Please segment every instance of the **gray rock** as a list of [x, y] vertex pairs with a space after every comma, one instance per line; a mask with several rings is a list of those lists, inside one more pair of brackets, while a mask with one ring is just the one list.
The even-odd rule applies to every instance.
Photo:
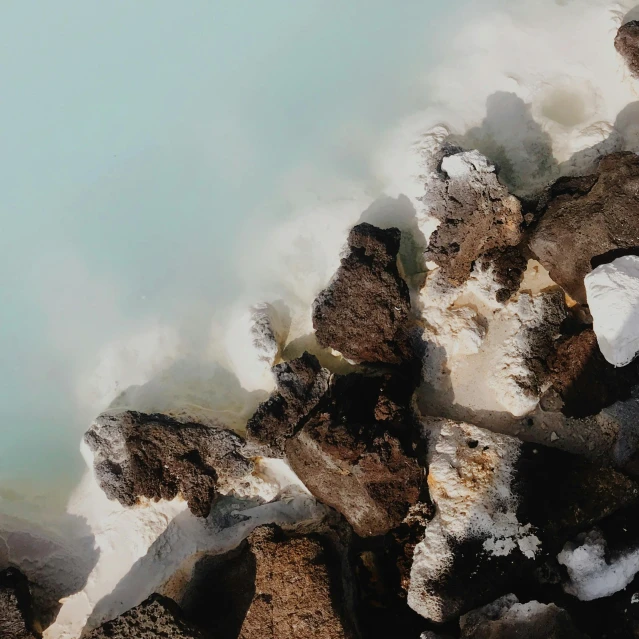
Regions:
[[634, 20], [624, 24], [620, 27], [615, 38], [615, 47], [618, 52], [625, 60], [631, 72], [634, 76], [639, 77], [639, 21]]
[[125, 506], [133, 506], [141, 496], [154, 500], [175, 498], [179, 493], [187, 501], [190, 509], [197, 516], [208, 516], [213, 501], [219, 490], [223, 490], [252, 471], [252, 463], [241, 454], [243, 440], [236, 434], [226, 429], [194, 423], [181, 423], [165, 415], [151, 415], [129, 411], [117, 413], [107, 413], [98, 417], [85, 436], [85, 441], [94, 455], [94, 468], [101, 487], [110, 499], [116, 499]]

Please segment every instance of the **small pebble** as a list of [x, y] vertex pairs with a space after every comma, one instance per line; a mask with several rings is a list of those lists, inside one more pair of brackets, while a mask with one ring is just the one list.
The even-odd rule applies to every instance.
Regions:
[[551, 442], [553, 442], [560, 438], [558, 436], [554, 430], [551, 434], [550, 439]]

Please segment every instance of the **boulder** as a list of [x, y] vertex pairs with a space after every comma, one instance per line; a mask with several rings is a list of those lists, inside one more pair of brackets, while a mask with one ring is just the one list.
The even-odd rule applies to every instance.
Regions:
[[261, 404], [247, 423], [247, 439], [250, 445], [267, 456], [283, 457], [285, 441], [296, 432], [326, 393], [329, 384], [330, 372], [322, 367], [315, 356], [305, 352], [301, 357], [275, 366], [273, 370], [277, 385], [277, 391]]
[[8, 569], [0, 573], [0, 638], [5, 639], [35, 639], [35, 635], [32, 631], [31, 599], [27, 579], [15, 569]]
[[139, 605], [116, 618], [89, 632], [85, 635], [86, 639], [155, 639], [159, 637], [165, 637], [173, 639], [207, 639], [204, 634], [185, 620], [179, 608], [175, 602], [158, 594], [154, 594]]
[[328, 287], [321, 292], [314, 302], [312, 319], [318, 342], [321, 346], [339, 351], [346, 358], [355, 362], [399, 364], [412, 358], [409, 331], [410, 296], [408, 287], [400, 274], [397, 263], [401, 234], [397, 228], [381, 229], [363, 222], [352, 229], [348, 238], [349, 254], [341, 260], [341, 265]]
[[639, 77], [639, 21], [633, 20], [622, 25], [618, 30], [614, 44], [617, 51], [625, 60], [630, 70], [633, 75]]
[[483, 607], [463, 615], [460, 620], [461, 639], [507, 639], [511, 638], [524, 639], [588, 639], [588, 637], [577, 630], [567, 612], [554, 604], [544, 604], [534, 600], [521, 604], [515, 595], [508, 594]]
[[636, 154], [623, 152], [609, 155], [602, 159], [595, 174], [576, 178], [568, 177], [561, 178], [550, 187], [540, 206], [543, 214], [538, 224], [531, 234], [529, 244], [531, 249], [556, 283], [562, 287], [573, 299], [582, 304], [587, 303], [584, 279], [592, 269], [619, 256], [635, 252], [639, 249], [639, 158]]
[[192, 513], [201, 517], [207, 517], [217, 493], [226, 490], [253, 470], [253, 464], [241, 454], [243, 440], [233, 432], [222, 428], [193, 423], [183, 423], [161, 414], [147, 414], [130, 411], [117, 413], [106, 413], [98, 417], [83, 438], [94, 456], [93, 463], [97, 479], [102, 489], [110, 499], [117, 499], [123, 506], [134, 506], [141, 497], [153, 500], [165, 499], [170, 501], [180, 494], [187, 502]]
[[498, 181], [495, 167], [479, 151], [467, 151], [445, 156], [441, 163], [441, 180], [433, 184], [425, 197], [428, 201], [430, 215], [441, 222], [431, 236], [425, 258], [437, 264], [451, 283], [457, 286], [463, 284], [470, 275], [475, 260], [489, 252], [515, 246], [521, 241], [523, 221], [520, 202]]

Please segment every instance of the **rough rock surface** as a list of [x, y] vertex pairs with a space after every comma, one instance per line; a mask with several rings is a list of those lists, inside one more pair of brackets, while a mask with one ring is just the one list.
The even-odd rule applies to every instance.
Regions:
[[31, 631], [32, 622], [31, 618], [29, 588], [25, 577], [15, 570], [10, 569], [0, 573], [0, 638], [5, 639], [34, 639], [35, 635]]
[[542, 205], [543, 215], [530, 237], [530, 248], [558, 284], [574, 299], [583, 304], [587, 302], [584, 278], [595, 267], [616, 257], [636, 251], [639, 246], [639, 216], [636, 211], [639, 204], [639, 156], [633, 153], [615, 153], [602, 158], [596, 174], [574, 178], [569, 177], [561, 178], [550, 187]]
[[626, 366], [639, 354], [639, 257], [631, 255], [618, 258], [610, 263], [599, 266], [586, 276], [585, 281], [588, 303], [593, 319], [593, 326], [601, 352], [609, 363], [618, 367]]
[[481, 608], [468, 613], [460, 618], [461, 639], [587, 639], [587, 637], [576, 629], [568, 613], [554, 604], [545, 604], [534, 601], [522, 604], [514, 594], [508, 594]]
[[456, 285], [462, 284], [471, 273], [473, 262], [482, 255], [492, 250], [515, 246], [521, 241], [521, 226], [523, 222], [520, 203], [498, 180], [494, 166], [476, 150], [448, 155], [442, 160], [441, 171], [445, 176], [435, 189], [429, 189], [427, 196], [431, 215], [440, 220], [440, 225], [431, 236], [425, 259], [435, 262], [443, 271], [450, 282]]
[[360, 536], [383, 534], [400, 523], [411, 505], [417, 502], [423, 482], [423, 472], [411, 451], [407, 454], [410, 443], [411, 417], [408, 405], [414, 383], [409, 377], [384, 375], [375, 378], [354, 374], [335, 378], [321, 410], [286, 444], [286, 455], [291, 467], [315, 497], [342, 513]]
[[633, 20], [622, 25], [619, 29], [615, 38], [615, 47], [618, 52], [625, 60], [630, 70], [633, 75], [639, 77], [639, 21]]
[[116, 499], [125, 506], [134, 506], [141, 496], [153, 500], [176, 498], [178, 494], [182, 495], [195, 515], [204, 517], [208, 515], [213, 501], [217, 494], [251, 472], [253, 464], [240, 453], [243, 443], [241, 438], [229, 430], [193, 423], [181, 423], [165, 415], [150, 415], [129, 411], [118, 413], [106, 413], [97, 418], [85, 436], [85, 441], [94, 455], [94, 468], [101, 487], [110, 499]]
[[397, 264], [401, 233], [394, 228], [384, 230], [363, 222], [352, 229], [348, 238], [349, 254], [342, 259], [340, 267], [328, 287], [319, 294], [313, 306], [313, 323], [319, 345], [339, 351], [344, 357], [355, 362], [400, 364], [411, 357], [409, 330], [410, 297], [408, 287], [399, 272]]
[[639, 382], [639, 363], [618, 369], [606, 361], [600, 350], [595, 332], [587, 326], [579, 332], [562, 339], [548, 358], [548, 365], [552, 387], [561, 398], [563, 405], [563, 413], [571, 417], [583, 417], [595, 414], [619, 400], [625, 400], [630, 397], [632, 388]]
[[247, 424], [247, 437], [248, 441], [269, 456], [282, 457], [286, 440], [294, 435], [305, 419], [327, 392], [330, 376], [329, 371], [321, 367], [316, 357], [305, 352], [301, 357], [278, 365], [273, 368], [278, 391], [260, 405]]
[[86, 639], [155, 639], [162, 637], [173, 639], [205, 639], [204, 635], [197, 629], [185, 621], [177, 604], [168, 598], [154, 594], [138, 606], [126, 612], [117, 618], [105, 623], [100, 627], [91, 631], [86, 635]]
[[351, 620], [347, 612], [342, 584], [340, 559], [328, 540], [318, 535], [289, 537], [278, 528], [267, 526], [255, 530], [242, 547], [227, 557], [212, 557], [203, 559], [195, 568], [188, 595], [182, 605], [188, 619], [206, 631], [210, 639], [306, 639], [310, 637], [321, 639], [342, 639], [353, 636], [350, 626]]

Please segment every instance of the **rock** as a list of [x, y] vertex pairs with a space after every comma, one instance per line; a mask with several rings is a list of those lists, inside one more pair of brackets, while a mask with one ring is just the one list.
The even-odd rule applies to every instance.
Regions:
[[392, 434], [388, 426], [374, 421], [362, 421], [348, 418], [358, 412], [347, 406], [340, 411], [334, 409], [322, 412], [309, 421], [286, 445], [286, 455], [291, 467], [315, 497], [340, 512], [360, 536], [382, 535], [398, 525], [406, 515], [410, 506], [418, 501], [424, 473], [415, 459], [407, 455], [398, 437]]
[[282, 458], [286, 440], [293, 436], [327, 391], [330, 377], [329, 371], [321, 367], [316, 357], [305, 352], [301, 357], [275, 366], [273, 370], [277, 385], [277, 392], [259, 406], [256, 412], [249, 420], [247, 426], [247, 440], [265, 455]]
[[525, 639], [588, 639], [587, 636], [578, 631], [567, 612], [554, 604], [544, 604], [536, 601], [521, 604], [515, 595], [509, 593], [490, 604], [460, 617], [461, 639], [506, 639], [510, 638]]
[[625, 400], [630, 398], [632, 388], [639, 383], [639, 365], [617, 368], [606, 361], [599, 348], [595, 332], [587, 326], [575, 334], [568, 336], [559, 341], [548, 359], [549, 377], [552, 387], [561, 398], [563, 405], [558, 407], [569, 417], [583, 417], [595, 414], [619, 400]]
[[624, 24], [619, 28], [614, 42], [616, 50], [625, 60], [630, 70], [633, 75], [639, 77], [639, 21], [634, 20]]
[[0, 638], [5, 639], [35, 639], [35, 635], [32, 631], [31, 599], [26, 578], [16, 570], [8, 569], [0, 573]]
[[244, 441], [230, 430], [193, 423], [181, 423], [165, 415], [156, 414], [150, 415], [129, 411], [118, 413], [106, 413], [98, 417], [85, 436], [85, 441], [94, 455], [94, 467], [100, 487], [110, 499], [116, 499], [125, 506], [134, 506], [142, 496], [151, 500], [174, 499], [179, 493], [187, 501], [190, 509], [196, 516], [207, 517], [218, 492], [228, 490], [233, 484], [251, 472], [253, 465], [240, 452]]
[[636, 251], [639, 246], [639, 216], [636, 209], [639, 204], [639, 156], [633, 153], [615, 153], [602, 158], [596, 174], [577, 178], [565, 177], [558, 180], [550, 188], [541, 205], [543, 214], [536, 228], [532, 231], [529, 244], [531, 249], [556, 283], [562, 287], [573, 299], [582, 304], [587, 302], [584, 278], [595, 267], [616, 257]]
[[393, 228], [383, 230], [363, 222], [352, 229], [348, 238], [349, 254], [341, 260], [341, 265], [328, 287], [319, 294], [313, 306], [313, 324], [318, 342], [321, 346], [339, 351], [347, 359], [356, 362], [399, 364], [412, 358], [409, 333], [410, 297], [408, 287], [398, 271], [397, 261], [401, 235], [399, 230]]
[[233, 369], [243, 388], [249, 391], [260, 389], [271, 390], [274, 386], [271, 370], [281, 356], [281, 350], [286, 340], [290, 322], [273, 304], [261, 303], [251, 307], [246, 311], [232, 318], [227, 334], [226, 347]]
[[261, 639], [306, 639], [310, 637], [321, 639], [340, 639], [353, 637], [351, 626], [353, 620], [347, 610], [346, 597], [342, 587], [340, 558], [326, 538], [316, 534], [308, 536], [288, 536], [278, 528], [266, 526], [253, 532], [241, 549], [226, 557], [208, 557], [196, 564], [188, 595], [182, 604], [186, 616], [214, 638]]
[[158, 594], [154, 594], [139, 605], [116, 618], [89, 632], [85, 635], [86, 639], [155, 639], [159, 637], [165, 637], [173, 639], [205, 639], [205, 635], [193, 626], [185, 621], [179, 608], [175, 602]]
[[443, 158], [441, 165], [442, 180], [427, 192], [431, 215], [440, 220], [440, 224], [431, 236], [425, 259], [437, 263], [451, 284], [462, 285], [470, 275], [474, 261], [490, 251], [515, 246], [520, 242], [523, 221], [520, 202], [499, 182], [493, 165], [476, 150], [452, 154]]
[[639, 352], [639, 257], [631, 255], [617, 258], [610, 263], [599, 266], [586, 276], [585, 283], [589, 308], [593, 318], [593, 326], [601, 352], [607, 361], [614, 366], [623, 367], [630, 363]]

